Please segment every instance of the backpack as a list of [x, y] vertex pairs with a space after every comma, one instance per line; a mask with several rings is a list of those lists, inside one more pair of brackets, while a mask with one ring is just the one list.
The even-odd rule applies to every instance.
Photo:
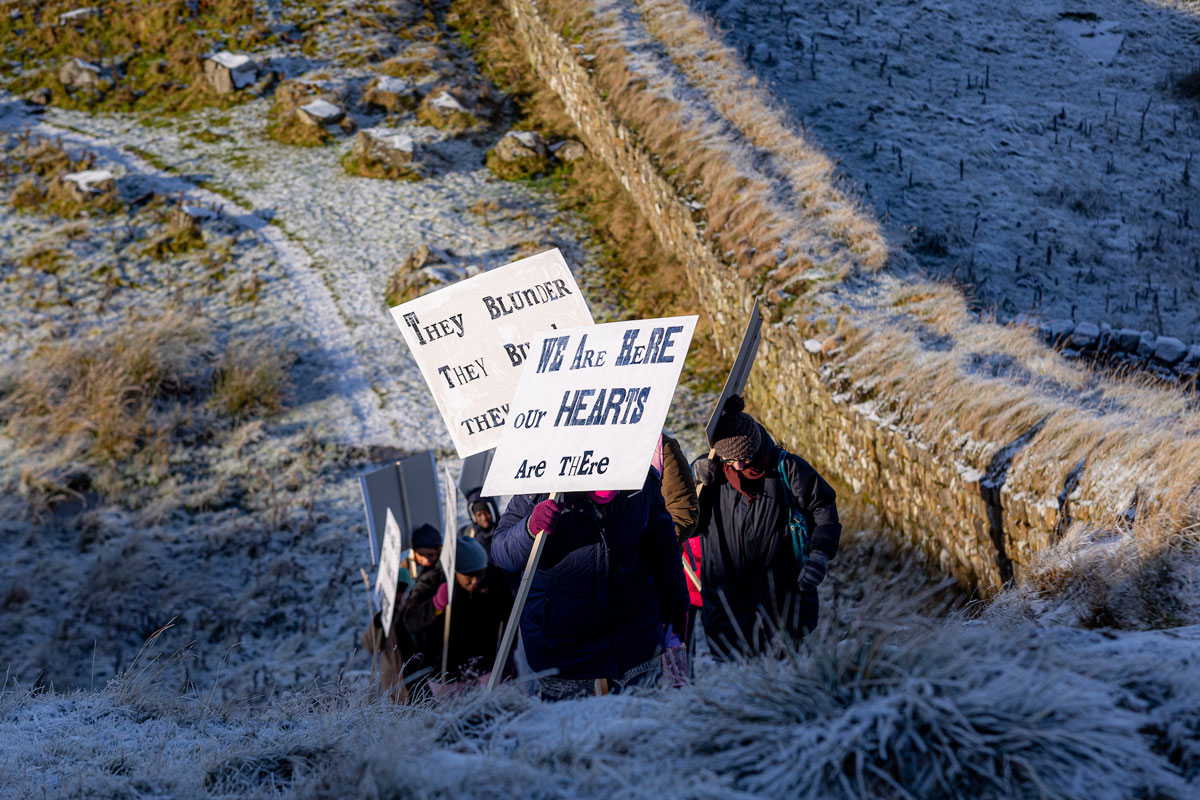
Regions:
[[810, 533], [807, 522], [797, 502], [785, 469], [785, 460], [789, 453], [781, 447], [777, 467], [777, 471], [785, 489], [785, 496], [789, 511], [788, 530], [794, 554], [801, 569], [805, 566], [808, 556], [810, 541]]

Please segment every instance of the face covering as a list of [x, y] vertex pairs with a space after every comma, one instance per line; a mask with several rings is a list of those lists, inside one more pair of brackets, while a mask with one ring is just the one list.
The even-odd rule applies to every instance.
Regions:
[[725, 463], [722, 468], [729, 484], [749, 501], [762, 490], [762, 482], [767, 470], [768, 447], [763, 446], [760, 450], [741, 471], [735, 470], [731, 464]]
[[606, 504], [612, 501], [617, 495], [619, 491], [613, 490], [609, 491], [597, 491], [587, 492], [592, 501], [599, 504]]

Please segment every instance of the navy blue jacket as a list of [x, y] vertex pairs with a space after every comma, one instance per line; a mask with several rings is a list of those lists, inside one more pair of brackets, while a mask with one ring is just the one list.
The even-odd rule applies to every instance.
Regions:
[[[527, 659], [534, 671], [556, 669], [559, 677], [574, 679], [621, 678], [628, 670], [654, 658], [660, 649], [664, 622], [681, 631], [689, 601], [680, 564], [681, 555], [672, 520], [665, 508], [658, 476], [650, 469], [641, 491], [622, 492], [608, 504], [593, 504], [584, 492], [561, 495], [556, 500], [563, 510], [552, 533], [548, 534], [519, 625]], [[494, 564], [517, 575], [523, 572], [533, 544], [527, 525], [534, 506], [549, 495], [518, 495], [511, 500], [495, 531], [491, 551]]]

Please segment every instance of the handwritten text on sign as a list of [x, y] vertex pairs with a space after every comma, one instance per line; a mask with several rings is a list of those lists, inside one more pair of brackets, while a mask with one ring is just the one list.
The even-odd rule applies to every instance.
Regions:
[[615, 323], [542, 333], [533, 339], [529, 365], [522, 374], [506, 425], [482, 491], [485, 496], [565, 491], [641, 489], [694, 332], [697, 316]]
[[391, 510], [387, 509], [385, 534], [382, 546], [376, 582], [376, 590], [381, 596], [381, 619], [385, 635], [389, 634], [395, 607], [402, 550], [402, 538], [401, 530]]
[[442, 415], [460, 458], [493, 448], [498, 443], [521, 368], [529, 352], [531, 335], [543, 330], [591, 325], [592, 320], [587, 304], [557, 248], [459, 282], [391, 309], [391, 314], [407, 342]]

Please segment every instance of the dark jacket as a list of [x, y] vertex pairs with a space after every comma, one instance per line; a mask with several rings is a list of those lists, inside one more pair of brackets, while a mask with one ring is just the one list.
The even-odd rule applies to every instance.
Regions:
[[[448, 679], [457, 680], [485, 673], [491, 669], [499, 643], [500, 624], [507, 620], [513, 602], [506, 587], [489, 569], [480, 588], [472, 594], [455, 585], [451, 608], [451, 623], [447, 667]], [[418, 579], [397, 613], [397, 621], [403, 625], [414, 645], [415, 655], [407, 668], [410, 673], [425, 667], [432, 667], [434, 677], [440, 674], [444, 631], [444, 611], [439, 613], [432, 604], [438, 589], [445, 580], [441, 566], [425, 571]]]
[[673, 521], [677, 539], [681, 544], [695, 534], [699, 514], [696, 484], [689, 463], [685, 457], [677, 440], [663, 432], [661, 439], [661, 460], [662, 492], [666, 507]]
[[[720, 476], [716, 484], [703, 487], [700, 498], [701, 573], [704, 629], [719, 654], [729, 646], [751, 651], [762, 649], [774, 626], [781, 626], [796, 638], [816, 625], [818, 610], [816, 592], [798, 592], [797, 585], [800, 569], [788, 531], [789, 507], [778, 471], [780, 448], [768, 439], [769, 455], [760, 493], [748, 500]], [[821, 551], [831, 559], [837, 554], [841, 531], [834, 490], [805, 460], [791, 453], [783, 460], [794, 498], [811, 531], [810, 551]]]
[[[553, 532], [548, 535], [520, 622], [526, 657], [533, 670], [557, 669], [557, 676], [570, 679], [621, 678], [629, 670], [654, 658], [660, 649], [664, 621], [681, 631], [688, 603], [672, 521], [665, 508], [658, 475], [650, 469], [642, 490], [621, 493], [607, 505], [593, 504], [583, 492], [557, 497], [562, 513]], [[513, 496], [493, 537], [492, 555], [498, 567], [519, 574], [524, 570], [533, 542], [526, 525], [533, 507], [547, 495]]]

